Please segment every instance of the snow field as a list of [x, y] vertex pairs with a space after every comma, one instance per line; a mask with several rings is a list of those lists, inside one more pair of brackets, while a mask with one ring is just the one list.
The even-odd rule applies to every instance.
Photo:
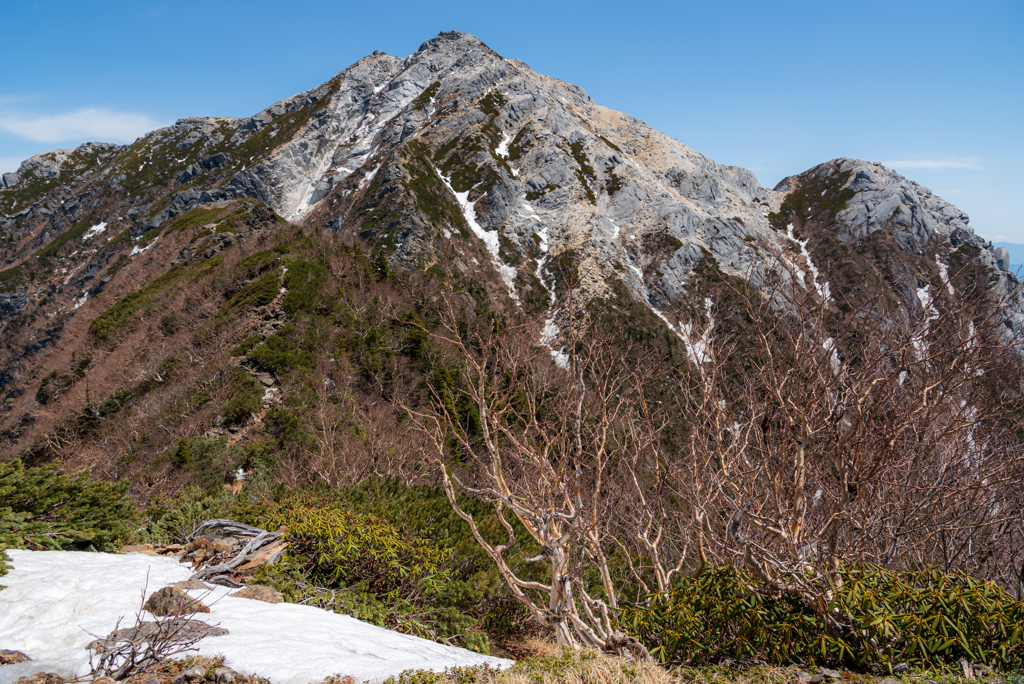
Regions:
[[[111, 632], [122, 617], [121, 628], [132, 625], [144, 597], [171, 583], [188, 579], [192, 571], [173, 558], [128, 554], [8, 550], [13, 567], [0, 581], [6, 588], [0, 591], [0, 647], [26, 652], [34, 661], [0, 667], [0, 684], [11, 684], [21, 677], [40, 671], [55, 672], [66, 677], [82, 676], [90, 672], [88, 643]], [[296, 604], [271, 604], [227, 595], [234, 590], [218, 587], [208, 591], [188, 591], [211, 608], [211, 613], [196, 615], [200, 621], [229, 630], [229, 635], [206, 638], [198, 644], [198, 656], [225, 656], [225, 665], [243, 674], [258, 674], [276, 684], [309, 684], [338, 673], [363, 681], [379, 681], [409, 669], [443, 670], [448, 667], [488, 664], [494, 667], [507, 667], [511, 662], [380, 628], [346, 616]]]

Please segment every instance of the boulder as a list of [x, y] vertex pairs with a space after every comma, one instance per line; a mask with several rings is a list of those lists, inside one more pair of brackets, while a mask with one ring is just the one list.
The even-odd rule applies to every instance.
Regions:
[[261, 601], [274, 604], [285, 602], [282, 593], [270, 587], [262, 585], [251, 585], [229, 595], [232, 596]]
[[168, 586], [161, 589], [150, 596], [144, 605], [144, 609], [157, 617], [172, 616], [180, 616], [198, 613], [209, 613], [210, 609], [200, 601], [190, 597], [177, 587]]
[[1008, 271], [1010, 266], [1010, 255], [1007, 249], [1000, 247], [995, 250], [995, 260], [1000, 271]]
[[193, 618], [175, 618], [175, 619], [156, 622], [150, 621], [142, 622], [134, 626], [115, 630], [103, 639], [92, 641], [85, 647], [99, 654], [123, 644], [127, 641], [139, 643], [160, 635], [169, 636], [178, 642], [190, 640], [198, 641], [203, 638], [219, 636], [229, 634], [228, 630], [213, 626]]
[[200, 665], [196, 665], [185, 670], [180, 673], [171, 680], [171, 684], [194, 684], [203, 680], [206, 674], [206, 668]]
[[25, 286], [18, 286], [14, 292], [0, 293], [0, 319], [11, 318], [20, 314], [27, 307], [28, 301], [28, 294]]
[[228, 684], [239, 679], [241, 675], [230, 668], [223, 666], [219, 666], [213, 670], [215, 684]]
[[62, 684], [68, 681], [59, 675], [48, 672], [41, 672], [29, 676], [18, 679], [15, 684]]
[[3, 649], [0, 649], [0, 665], [10, 665], [25, 662], [33, 660], [25, 654], [19, 651]]

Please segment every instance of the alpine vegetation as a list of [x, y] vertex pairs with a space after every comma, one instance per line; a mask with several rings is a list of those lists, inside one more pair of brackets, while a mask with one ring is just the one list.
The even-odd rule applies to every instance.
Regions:
[[[583, 90], [497, 54], [474, 35], [443, 31], [406, 58], [374, 52], [319, 86], [243, 119], [189, 117], [125, 145], [94, 143], [33, 157], [0, 183], [0, 394], [0, 551], [8, 549], [0, 615], [46, 616], [0, 631], [0, 684], [39, 672], [182, 684], [264, 677], [277, 684], [353, 680], [442, 681], [549, 681], [549, 677], [688, 679], [691, 667], [795, 667], [860, 676], [922, 672], [976, 677], [1024, 668], [1024, 345], [1024, 294], [1004, 255], [975, 233], [963, 211], [878, 162], [835, 158], [765, 189], [750, 170], [718, 164], [634, 118], [599, 106]], [[79, 593], [91, 569], [125, 584]], [[45, 584], [67, 588], [64, 603], [34, 604]]]

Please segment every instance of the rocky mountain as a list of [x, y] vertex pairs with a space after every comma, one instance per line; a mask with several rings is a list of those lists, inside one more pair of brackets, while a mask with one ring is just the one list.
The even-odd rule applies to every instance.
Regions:
[[146, 355], [149, 378], [161, 377], [154, 340], [173, 336], [189, 306], [218, 311], [246, 291], [260, 314], [224, 335], [222, 345], [233, 345], [253, 333], [263, 340], [290, 324], [288, 273], [257, 265], [232, 281], [211, 279], [207, 293], [178, 301], [150, 325], [110, 346], [130, 318], [152, 312], [163, 283], [201, 282], [200, 265], [236, 261], [287, 225], [356, 246], [377, 271], [428, 274], [449, 266], [477, 285], [474, 297], [501, 314], [536, 320], [537, 338], [562, 363], [568, 297], [579, 302], [614, 301], [628, 310], [649, 310], [698, 365], [704, 336], [714, 324], [714, 301], [690, 286], [704, 267], [768, 292], [788, 283], [840, 308], [875, 293], [884, 295], [893, 316], [927, 316], [929, 288], [942, 288], [952, 269], [976, 266], [1007, 301], [1006, 331], [1017, 332], [1024, 323], [1024, 306], [1005, 255], [974, 234], [965, 214], [929, 190], [876, 163], [847, 159], [831, 160], [768, 189], [747, 169], [720, 165], [639, 120], [596, 104], [582, 88], [535, 72], [522, 62], [500, 56], [471, 34], [443, 32], [405, 59], [375, 52], [314, 89], [281, 101], [246, 119], [188, 117], [125, 146], [92, 143], [31, 158], [0, 184], [0, 255], [8, 265], [0, 274], [0, 334], [6, 339], [0, 365], [7, 448], [15, 452], [56, 424], [45, 403], [67, 392], [76, 411], [98, 399], [79, 378], [115, 392], [125, 367], [103, 359]]

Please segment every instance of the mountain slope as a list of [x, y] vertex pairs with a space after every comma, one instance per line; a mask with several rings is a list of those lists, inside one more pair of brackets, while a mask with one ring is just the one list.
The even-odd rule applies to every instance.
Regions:
[[[239, 376], [231, 349], [252, 337], [306, 345], [304, 316], [332, 315], [377, 329], [381, 323], [365, 312], [376, 288], [393, 287], [412, 311], [446, 269], [460, 274], [478, 307], [501, 316], [535, 321], [537, 339], [564, 365], [564, 335], [582, 302], [611, 302], [629, 320], [652, 320], [695, 366], [703, 363], [707, 336], [715, 324], [715, 300], [698, 280], [727, 279], [776, 296], [783, 310], [795, 289], [841, 310], [881, 296], [888, 315], [907, 320], [928, 316], [929, 293], [960, 272], [984, 279], [1005, 302], [1007, 333], [1019, 333], [1024, 314], [1015, 276], [1001, 269], [991, 245], [974, 235], [965, 214], [929, 191], [876, 163], [834, 159], [767, 190], [745, 169], [720, 165], [634, 118], [596, 105], [582, 90], [498, 55], [472, 35], [445, 31], [405, 59], [374, 52], [315, 89], [287, 98], [246, 119], [187, 118], [123, 147], [98, 143], [37, 156], [3, 179], [0, 253], [9, 264], [0, 274], [0, 386], [4, 392], [3, 425], [10, 454], [50, 439], [59, 422], [123, 391], [134, 400], [110, 405], [108, 411], [159, 395], [168, 377], [176, 389], [165, 408], [194, 395], [228, 397], [274, 365], [266, 359]], [[102, 448], [119, 453], [130, 446], [165, 452], [172, 442], [209, 431], [223, 415], [210, 406], [146, 438], [124, 436]], [[341, 289], [300, 302], [291, 294], [311, 284]], [[264, 385], [279, 392], [286, 382], [283, 370]], [[259, 417], [273, 392], [250, 407]], [[362, 389], [388, 395], [385, 382]], [[339, 300], [356, 313], [338, 313]]]

